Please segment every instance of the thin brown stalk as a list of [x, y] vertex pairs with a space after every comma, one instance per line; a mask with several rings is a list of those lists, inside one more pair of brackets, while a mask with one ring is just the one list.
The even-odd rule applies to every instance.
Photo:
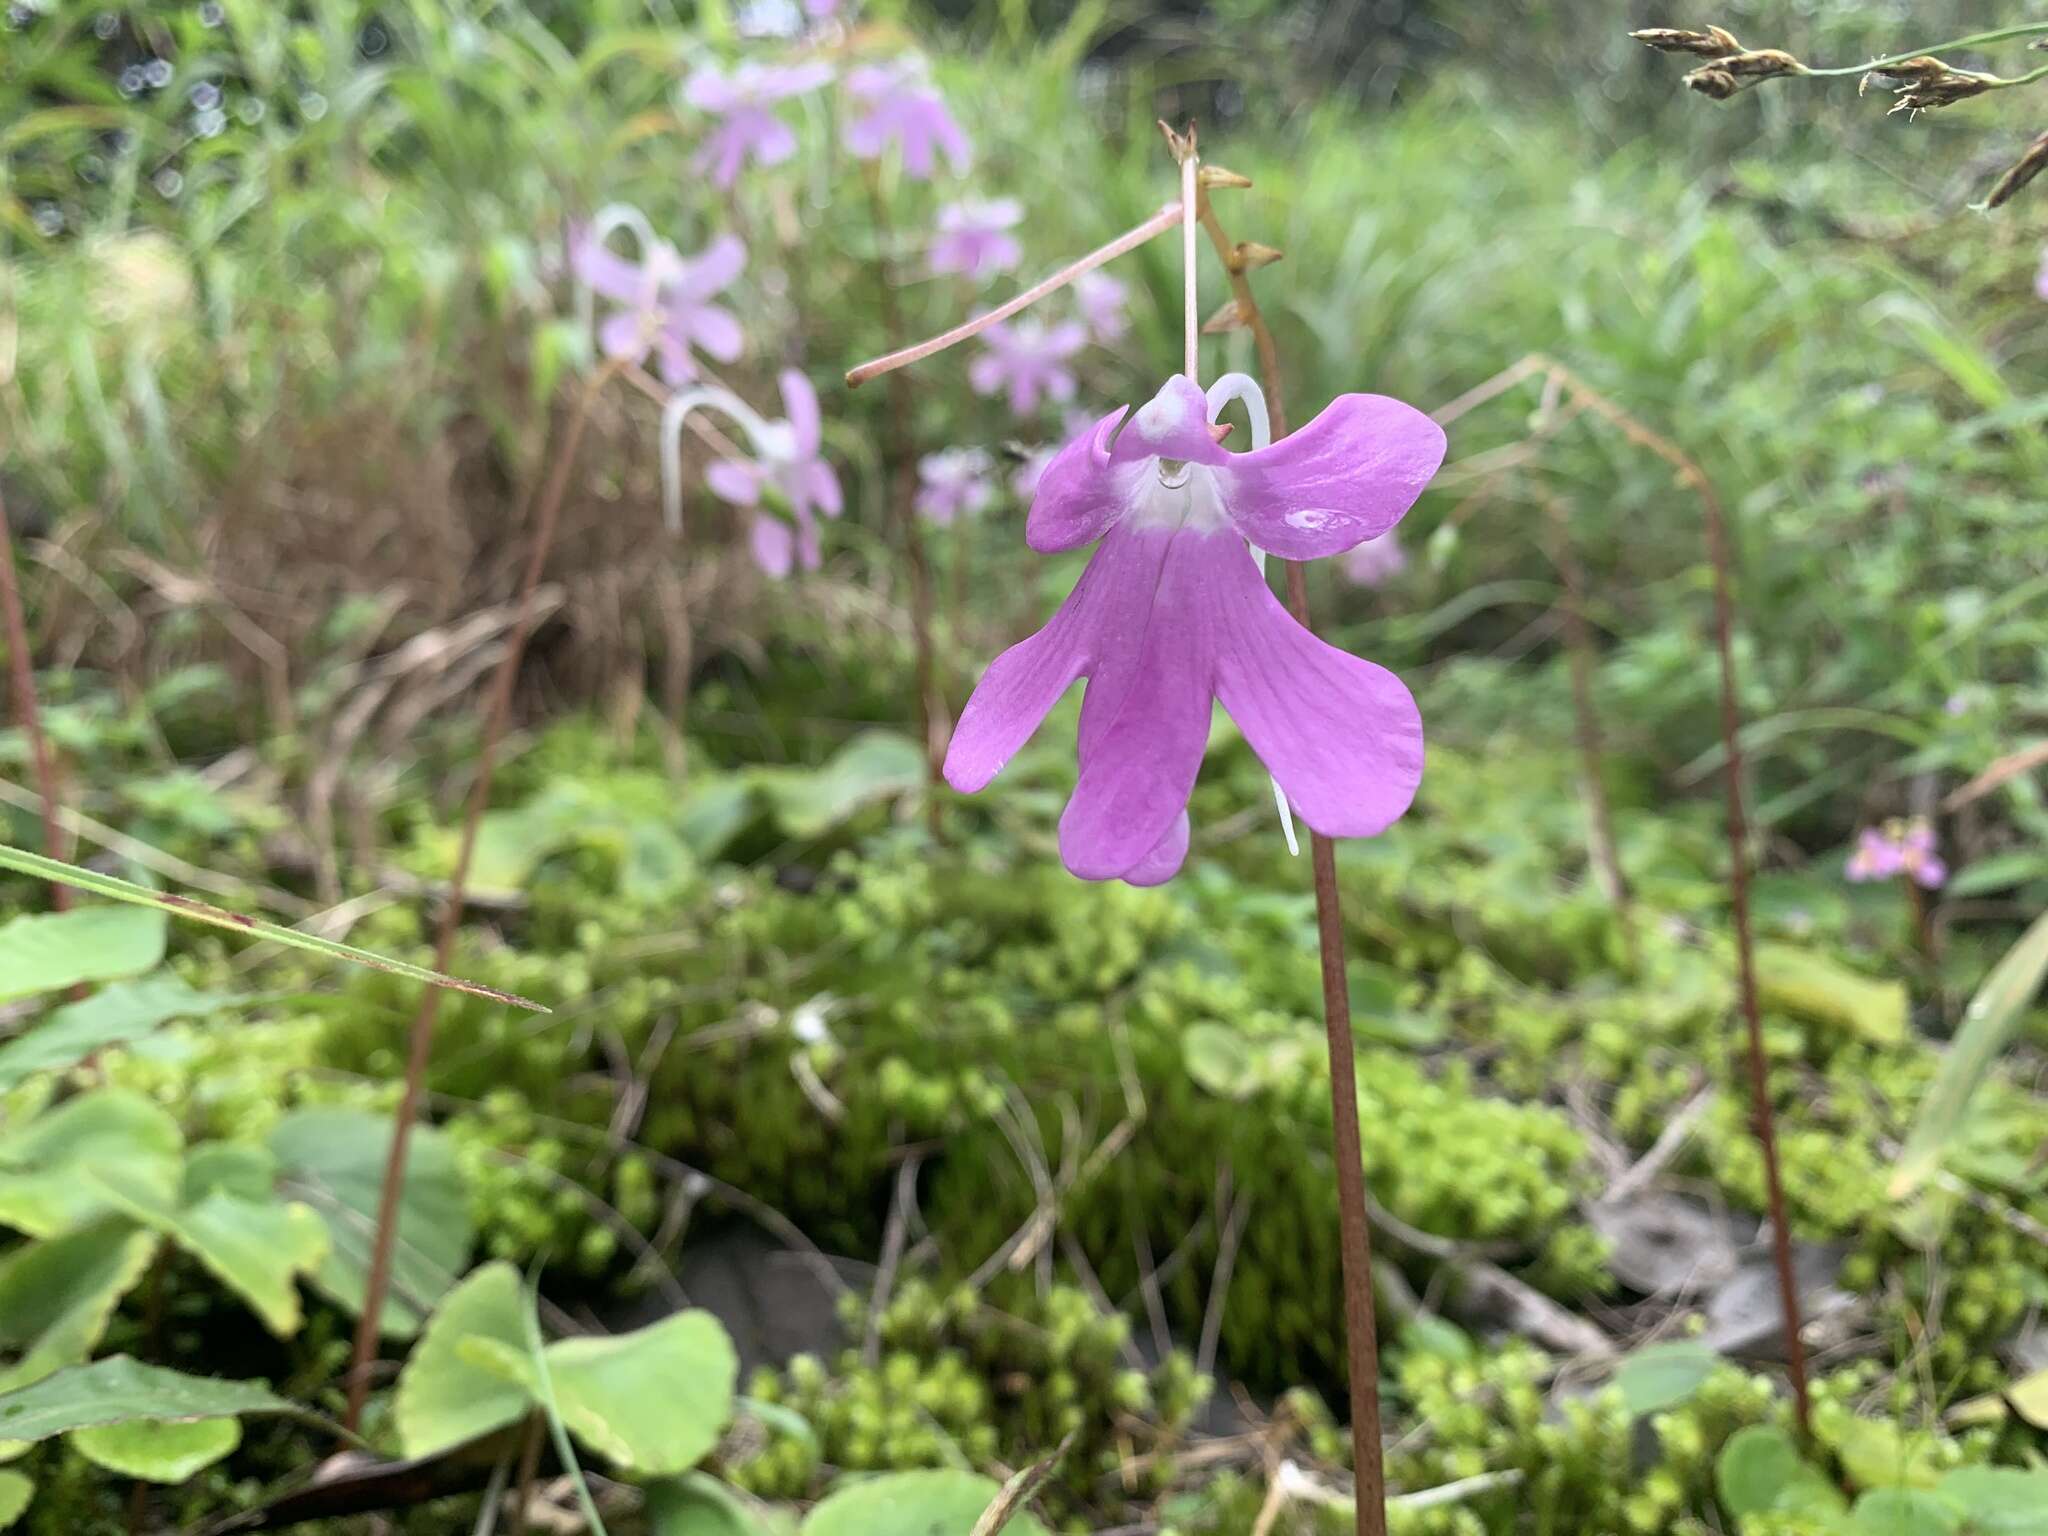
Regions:
[[1530, 377], [1541, 375], [1630, 440], [1664, 461], [1700, 504], [1714, 586], [1714, 636], [1719, 667], [1719, 714], [1724, 756], [1727, 832], [1730, 857], [1729, 893], [1737, 959], [1738, 1000], [1745, 1024], [1753, 1127], [1763, 1160], [1789, 1377], [1800, 1433], [1811, 1439], [1811, 1420], [1803, 1329], [1762, 1032], [1749, 896], [1749, 842], [1739, 730], [1740, 718], [1733, 647], [1734, 613], [1732, 551], [1725, 510], [1705, 470], [1673, 441], [1645, 425], [1558, 362], [1532, 354], [1453, 404], [1463, 410]]
[[[0, 610], [4, 610], [11, 690], [15, 716], [30, 746], [37, 781], [46, 855], [59, 859], [65, 858], [53, 757], [42, 726], [24, 610], [19, 589], [13, 542], [4, 500], [0, 498]], [[59, 913], [70, 908], [70, 890], [62, 885], [51, 885], [51, 904]]]
[[1594, 646], [1586, 609], [1587, 578], [1572, 537], [1569, 509], [1560, 497], [1539, 492], [1551, 516], [1552, 558], [1566, 588], [1562, 614], [1586, 813], [1589, 861], [1599, 885], [1616, 915], [1629, 968], [1635, 970], [1637, 947], [1630, 891], [1619, 858], [1603, 773], [1604, 739], [1593, 695]]
[[[576, 403], [541, 495], [517, 599], [517, 618], [494, 674], [475, 774], [469, 791], [456, 861], [437, 934], [435, 970], [447, 970], [465, 909], [466, 887], [483, 813], [489, 798], [498, 750], [509, 720], [514, 686], [536, 615], [534, 599], [557, 528], [570, 477], [594, 404], [617, 367], [609, 364], [591, 375]], [[405, 1078], [384, 1173], [364, 1297], [347, 1385], [346, 1427], [353, 1430], [359, 1425], [380, 1336], [381, 1313], [387, 1296], [400, 1199], [412, 1131], [419, 1110], [442, 990], [430, 987], [424, 994], [410, 1031]]]
[[[1352, 1440], [1357, 1488], [1355, 1512], [1357, 1536], [1386, 1536], [1386, 1495], [1378, 1388], [1379, 1370], [1370, 1234], [1359, 1125], [1354, 1041], [1345, 962], [1341, 902], [1332, 841], [1312, 831], [1310, 836], [1332, 1105], [1333, 1147], [1338, 1188]], [[1197, 189], [1197, 214], [1227, 272], [1240, 322], [1252, 333], [1274, 438], [1287, 432], [1277, 347], [1251, 287], [1245, 258], [1223, 229], [1205, 189]], [[1288, 603], [1302, 627], [1311, 628], [1303, 564], [1286, 562]]]
[[[910, 579], [916, 689], [919, 701], [919, 723], [927, 768], [927, 825], [935, 842], [943, 839], [941, 796], [945, 705], [939, 696], [932, 635], [934, 605], [930, 565], [914, 503], [917, 471], [911, 435], [911, 404], [908, 377], [895, 365], [890, 369], [884, 444], [888, 497], [903, 545]], [[891, 234], [887, 205], [877, 173], [870, 166], [866, 178], [878, 248], [874, 268], [885, 334], [894, 346], [903, 335], [892, 266], [886, 251]], [[849, 374], [849, 385], [859, 382]], [[870, 372], [883, 371], [879, 363]]]

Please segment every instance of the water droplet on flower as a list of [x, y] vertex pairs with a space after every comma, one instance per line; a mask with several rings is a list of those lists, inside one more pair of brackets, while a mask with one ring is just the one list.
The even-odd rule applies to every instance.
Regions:
[[214, 138], [224, 131], [227, 125], [226, 114], [217, 107], [199, 113], [195, 116], [194, 125], [195, 132], [201, 137]]
[[236, 114], [242, 123], [252, 126], [261, 121], [266, 111], [265, 103], [261, 99], [252, 96], [243, 98], [237, 105]]
[[208, 0], [199, 7], [198, 15], [201, 24], [208, 28], [215, 28], [221, 25], [225, 19], [224, 8], [215, 0]]
[[167, 59], [157, 58], [149, 61], [142, 70], [145, 79], [151, 87], [160, 89], [169, 85], [174, 76], [174, 68]]
[[140, 67], [131, 65], [122, 70], [118, 78], [118, 87], [123, 95], [132, 96], [138, 94], [146, 88], [146, 79], [143, 71]]
[[193, 86], [189, 93], [190, 103], [199, 111], [206, 111], [219, 105], [221, 98], [219, 87], [211, 82], [202, 82]]
[[183, 190], [184, 180], [181, 173], [174, 168], [165, 167], [152, 178], [152, 183], [159, 194], [168, 199], [175, 199]]
[[302, 115], [309, 121], [319, 121], [326, 113], [328, 104], [325, 96], [316, 91], [311, 91], [302, 96], [298, 102]]
[[358, 38], [358, 51], [365, 59], [380, 57], [390, 46], [389, 34], [381, 23], [373, 21], [363, 28]]
[[112, 12], [103, 12], [95, 18], [93, 27], [96, 36], [102, 40], [112, 39], [119, 30], [119, 16]]
[[53, 203], [44, 203], [36, 206], [33, 215], [33, 220], [38, 231], [46, 237], [53, 237], [61, 231], [64, 225], [64, 219], [61, 209]]

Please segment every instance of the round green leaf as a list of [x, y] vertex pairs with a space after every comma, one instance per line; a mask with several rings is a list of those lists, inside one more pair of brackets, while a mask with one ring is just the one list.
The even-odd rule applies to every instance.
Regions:
[[561, 1419], [576, 1438], [620, 1467], [644, 1473], [668, 1474], [686, 1471], [713, 1449], [731, 1417], [739, 1361], [724, 1327], [708, 1311], [683, 1311], [646, 1328], [618, 1336], [565, 1339], [547, 1347], [546, 1361]]
[[[942, 1469], [887, 1474], [855, 1482], [831, 1494], [812, 1509], [801, 1527], [802, 1536], [964, 1536], [971, 1536], [982, 1514], [1001, 1492], [1000, 1485], [988, 1478], [962, 1471]], [[1046, 1536], [1044, 1525], [1026, 1513], [1018, 1513], [1005, 1528], [1006, 1536]]]
[[478, 1363], [463, 1341], [482, 1338], [522, 1355], [527, 1352], [524, 1294], [519, 1274], [510, 1264], [499, 1262], [482, 1266], [450, 1293], [428, 1324], [400, 1374], [393, 1412], [401, 1446], [408, 1457], [425, 1457], [468, 1442], [519, 1419], [531, 1409], [532, 1401], [525, 1387]]
[[106, 1469], [125, 1476], [165, 1484], [181, 1483], [233, 1451], [240, 1444], [241, 1432], [237, 1419], [226, 1418], [189, 1422], [135, 1422], [77, 1430], [69, 1441], [85, 1458]]
[[11, 1528], [26, 1510], [33, 1496], [34, 1484], [27, 1476], [13, 1471], [0, 1471], [0, 1529]]
[[1972, 1536], [2048, 1536], [2048, 1471], [1982, 1467], [1964, 1467], [1947, 1473], [1936, 1486], [1939, 1494], [1962, 1511]]
[[1775, 1510], [1840, 1511], [1846, 1502], [1821, 1473], [1805, 1462], [1788, 1434], [1772, 1426], [1752, 1426], [1737, 1432], [1725, 1445], [1717, 1462], [1716, 1479], [1721, 1500], [1728, 1513], [1738, 1517]]
[[762, 1528], [739, 1499], [716, 1480], [702, 1474], [688, 1474], [683, 1478], [648, 1488], [646, 1509], [650, 1536], [761, 1536]]
[[1857, 1536], [1952, 1536], [1962, 1528], [1962, 1516], [1954, 1504], [1937, 1495], [1923, 1490], [1899, 1488], [1875, 1490], [1864, 1494], [1855, 1505], [1851, 1525]]
[[1712, 1350], [1695, 1341], [1676, 1341], [1648, 1346], [1629, 1355], [1616, 1369], [1614, 1380], [1631, 1415], [1638, 1417], [1670, 1408], [1689, 1399], [1720, 1364], [1720, 1357]]

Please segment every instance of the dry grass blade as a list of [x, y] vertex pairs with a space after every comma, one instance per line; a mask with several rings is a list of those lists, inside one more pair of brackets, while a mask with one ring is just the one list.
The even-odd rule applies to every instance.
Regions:
[[1056, 1469], [1075, 1442], [1080, 1431], [1074, 1430], [1068, 1433], [1050, 1455], [1018, 1471], [1006, 1481], [997, 1497], [985, 1510], [974, 1526], [970, 1536], [996, 1536], [1022, 1508]]

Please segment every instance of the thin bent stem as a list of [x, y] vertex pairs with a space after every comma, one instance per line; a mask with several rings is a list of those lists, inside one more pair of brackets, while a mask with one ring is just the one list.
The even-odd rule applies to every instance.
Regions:
[[1182, 217], [1184, 276], [1184, 372], [1189, 380], [1199, 385], [1199, 353], [1200, 319], [1198, 298], [1197, 219], [1195, 210], [1198, 202], [1197, 175], [1199, 160], [1194, 148], [1192, 127], [1188, 137], [1188, 151], [1181, 160]]
[[849, 370], [844, 377], [850, 388], [919, 361], [968, 340], [1073, 282], [1079, 277], [1140, 246], [1181, 222], [1183, 204], [1176, 200], [1163, 206], [1147, 220], [995, 308], [928, 340], [894, 351]]
[[[1332, 1106], [1333, 1146], [1339, 1201], [1341, 1266], [1344, 1289], [1351, 1426], [1356, 1483], [1355, 1515], [1357, 1536], [1386, 1536], [1386, 1495], [1378, 1388], [1379, 1368], [1371, 1250], [1357, 1095], [1356, 1058], [1344, 952], [1343, 921], [1333, 842], [1311, 829], [1311, 849]], [[1205, 192], [1197, 190], [1197, 214], [1228, 273], [1239, 316], [1254, 336], [1273, 435], [1286, 435], [1277, 349], [1249, 284], [1244, 261], [1224, 231]], [[1286, 562], [1288, 598], [1295, 619], [1311, 629], [1303, 564]]]
[[[535, 596], [554, 538], [570, 477], [595, 402], [619, 366], [614, 362], [592, 374], [578, 399], [542, 493], [518, 593], [516, 621], [493, 677], [484, 733], [466, 807], [455, 866], [436, 938], [436, 970], [445, 971], [450, 963], [464, 912], [467, 882], [520, 667], [535, 619]], [[358, 1427], [369, 1387], [370, 1367], [380, 1339], [381, 1313], [388, 1293], [400, 1198], [413, 1128], [420, 1106], [442, 989], [427, 989], [411, 1026], [404, 1083], [384, 1172], [364, 1295], [347, 1386], [346, 1428]]]
[[[943, 840], [940, 788], [944, 755], [939, 726], [945, 710], [938, 693], [932, 636], [933, 601], [931, 569], [914, 503], [916, 466], [910, 435], [911, 407], [907, 377], [893, 371], [906, 362], [940, 349], [929, 342], [923, 350], [912, 347], [847, 375], [849, 388], [860, 382], [856, 374], [890, 373], [885, 445], [885, 459], [889, 502], [898, 526], [909, 568], [919, 724], [926, 764], [926, 824], [935, 843]], [[868, 166], [867, 185], [878, 244], [875, 271], [885, 333], [893, 343], [903, 334], [893, 275], [886, 251], [890, 228], [886, 203], [875, 167]], [[1023, 304], [1012, 300], [1012, 312]]]
[[[0, 498], [0, 607], [3, 611], [9, 658], [10, 685], [16, 717], [29, 743], [36, 776], [46, 855], [56, 860], [64, 857], [53, 757], [42, 727], [24, 611], [19, 589], [13, 542], [4, 500]], [[70, 890], [56, 883], [51, 886], [51, 905], [60, 912], [70, 909]]]
[[[1863, 64], [1807, 69], [1803, 73], [1815, 77], [1842, 77], [1867, 73], [1928, 55], [1956, 49], [1990, 46], [2026, 37], [2048, 34], [2048, 22], [2036, 22], [1974, 34], [1884, 57]], [[2017, 84], [2040, 76], [2044, 71], [2038, 70], [2025, 77], [2009, 80], [2005, 84]]]

